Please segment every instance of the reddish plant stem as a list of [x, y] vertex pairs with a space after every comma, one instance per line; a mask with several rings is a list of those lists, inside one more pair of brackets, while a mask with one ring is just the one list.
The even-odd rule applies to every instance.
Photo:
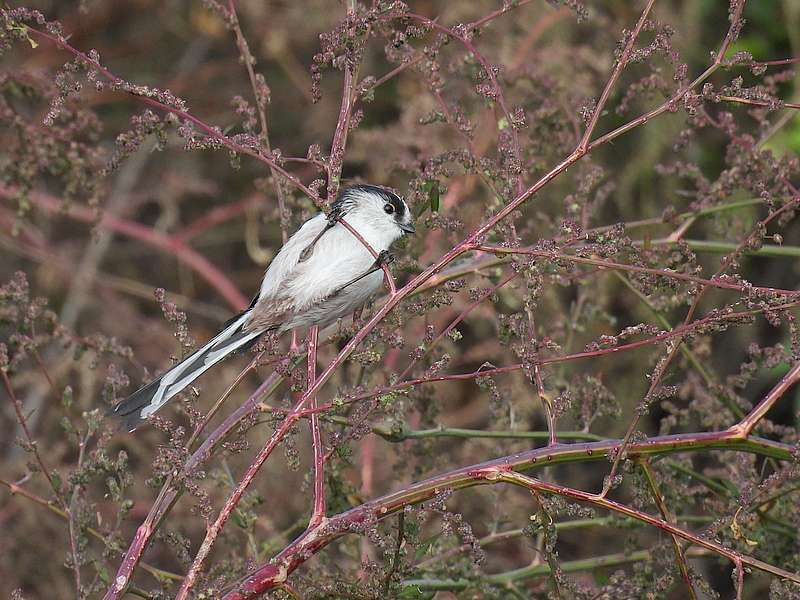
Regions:
[[69, 510], [39, 452], [37, 443], [28, 427], [27, 420], [24, 414], [22, 403], [16, 395], [6, 369], [0, 367], [0, 378], [2, 378], [4, 386], [14, 409], [18, 423], [22, 429], [28, 446], [33, 455], [38, 466], [48, 483], [53, 493], [56, 500], [62, 507], [65, 511]]
[[736, 600], [743, 600], [744, 584], [744, 575], [743, 564], [744, 560], [740, 557], [733, 558], [736, 578]]
[[793, 386], [800, 380], [800, 362], [797, 362], [757, 405], [737, 424], [731, 428], [733, 430], [745, 436], [750, 435], [754, 428], [781, 397]]
[[[328, 181], [328, 198], [330, 199], [336, 196], [339, 186], [345, 151], [353, 108], [357, 99], [354, 88], [354, 83], [357, 77], [359, 65], [348, 65], [344, 68], [344, 78], [340, 111], [332, 142], [330, 155], [327, 167]], [[378, 259], [378, 252], [366, 241], [364, 237], [343, 218], [339, 218], [339, 222], [367, 249], [374, 258]], [[396, 286], [390, 269], [384, 261], [380, 266], [384, 273], [384, 280], [392, 296], [396, 293]], [[348, 17], [355, 13], [355, 1], [348, 0]]]
[[[182, 491], [182, 489], [167, 482], [161, 489], [146, 518], [138, 528], [135, 535], [128, 548], [118, 569], [114, 580], [104, 596], [104, 600], [119, 600], [122, 596], [130, 583], [133, 573], [154, 533]], [[181, 477], [187, 477], [209, 459], [213, 451], [232, 430], [247, 416], [256, 411], [263, 395], [279, 384], [282, 378], [273, 372], [253, 393], [247, 400], [227, 417], [203, 442], [193, 453], [182, 468], [180, 473]]]
[[[379, 78], [368, 88], [365, 91], [373, 90], [395, 77], [407, 69], [412, 67], [422, 61], [425, 57], [424, 53], [418, 53], [415, 57], [404, 62], [385, 74]], [[364, 81], [362, 81], [357, 88], [363, 88]]]
[[794, 57], [796, 58], [790, 58], [773, 60], [765, 61], [757, 61], [754, 63], [755, 65], [770, 66], [775, 66], [791, 64], [800, 63], [800, 58]]
[[[286, 416], [277, 429], [247, 468], [242, 478], [227, 499], [217, 517], [207, 528], [205, 537], [195, 557], [193, 562], [182, 583], [175, 600], [186, 600], [201, 570], [205, 560], [228, 518], [235, 508], [249, 485], [263, 464], [294, 423], [300, 417], [299, 412], [309, 396], [307, 392], [295, 406], [294, 410]], [[308, 390], [314, 390], [315, 386], [311, 385]]]
[[[414, 19], [459, 41], [475, 58], [479, 62], [491, 84], [492, 90], [492, 99], [496, 101], [504, 116], [508, 127], [511, 133], [513, 154], [521, 169], [523, 164], [517, 127], [506, 102], [503, 90], [497, 78], [494, 67], [466, 36], [461, 35], [452, 29], [424, 16], [409, 12], [405, 12], [400, 15], [390, 14], [387, 18], [395, 18], [399, 17]], [[522, 174], [517, 175], [517, 194], [523, 194], [524, 186]], [[505, 10], [501, 9], [492, 13], [491, 18], [504, 14]], [[476, 22], [482, 24], [483, 20]]]
[[[325, 518], [326, 508], [324, 462], [325, 458], [318, 413], [310, 415], [310, 424], [313, 454], [313, 507], [309, 527], [317, 526]], [[307, 338], [308, 357], [307, 362], [307, 377], [308, 387], [313, 386], [316, 378], [316, 368], [319, 326], [311, 326], [308, 331]], [[317, 408], [317, 398], [315, 394], [310, 401], [311, 410]]]
[[518, 0], [515, 2], [510, 2], [504, 3], [502, 7], [491, 12], [474, 22], [469, 24], [468, 28], [473, 29], [481, 27], [491, 21], [503, 15], [512, 10], [520, 8], [533, 1], [534, 0]]
[[579, 149], [585, 152], [589, 146], [590, 140], [605, 106], [610, 96], [611, 91], [619, 78], [629, 59], [639, 35], [656, 0], [648, 0], [648, 1], [637, 23], [626, 44], [624, 49], [613, 70], [602, 92], [599, 100], [592, 113], [590, 120], [584, 133], [578, 145]]
[[[297, 419], [308, 397], [316, 393], [338, 367], [363, 340], [402, 299], [421, 287], [423, 283], [443, 269], [448, 264], [465, 252], [474, 249], [477, 241], [503, 219], [529, 199], [552, 180], [593, 149], [648, 121], [652, 118], [666, 111], [687, 94], [689, 90], [703, 81], [713, 73], [719, 65], [718, 61], [691, 83], [674, 94], [671, 98], [656, 109], [602, 136], [587, 146], [586, 150], [577, 149], [549, 171], [534, 184], [474, 231], [463, 241], [455, 246], [438, 261], [426, 269], [403, 288], [397, 291], [389, 300], [351, 340], [300, 400], [259, 454], [234, 493], [241, 495], [252, 479], [260, 466], [288, 430], [292, 423]], [[223, 509], [212, 527], [218, 532], [230, 514], [230, 510]], [[723, 45], [722, 55], [729, 44], [733, 29], [731, 29]], [[195, 563], [202, 562], [204, 556], [199, 556]], [[310, 534], [302, 536], [305, 540]]]
[[[228, 0], [228, 17], [236, 38], [236, 42], [242, 61], [245, 65], [256, 105], [261, 130], [260, 135], [262, 143], [267, 154], [272, 154], [266, 110], [267, 99], [262, 97], [253, 67], [255, 60], [241, 29], [237, 13], [235, 0]], [[280, 229], [283, 243], [287, 241], [288, 237], [285, 219], [285, 195], [278, 178], [279, 173], [270, 165], [270, 170], [273, 180], [273, 187], [278, 201]]]
[[514, 471], [500, 471], [495, 473], [486, 473], [484, 477], [493, 478], [529, 489], [561, 496], [588, 503], [598, 507], [618, 513], [654, 526], [670, 534], [684, 539], [693, 544], [704, 548], [727, 558], [737, 565], [743, 564], [800, 584], [800, 575], [782, 569], [750, 556], [744, 555], [721, 544], [695, 534], [638, 510], [600, 496], [569, 487], [544, 482]]
[[586, 147], [588, 151], [611, 141], [629, 131], [644, 124], [667, 111], [673, 110], [678, 106], [678, 102], [690, 91], [705, 81], [721, 67], [725, 53], [738, 35], [738, 25], [746, 0], [742, 0], [736, 7], [735, 11], [731, 16], [731, 24], [722, 43], [711, 65], [695, 79], [680, 89], [661, 105], [597, 138]]
[[[350, 127], [352, 112], [356, 99], [354, 88], [360, 64], [351, 64], [347, 61], [343, 70], [344, 76], [341, 101], [338, 120], [333, 136], [327, 170], [328, 177], [327, 186], [328, 199], [335, 198], [338, 190], [344, 158], [345, 148]], [[347, 0], [347, 19], [355, 14], [355, 1]], [[352, 28], [349, 35], [354, 35]]]
[[[771, 213], [752, 228], [751, 232], [743, 241], [738, 244], [736, 249], [722, 261], [722, 264], [712, 277], [713, 281], [723, 274], [754, 237], [760, 235], [760, 231], [765, 230], [768, 224], [783, 213], [793, 209], [800, 201], [800, 195], [787, 203], [779, 209]], [[626, 450], [642, 417], [647, 412], [637, 410], [626, 432], [623, 443], [612, 464], [611, 470], [605, 481], [601, 494], [605, 496], [613, 485], [615, 477]], [[655, 371], [651, 374], [649, 386], [644, 399], [644, 404], [649, 404], [663, 377], [671, 363], [679, 351], [685, 337], [680, 336], [663, 360], [658, 363]], [[701, 301], [711, 287], [706, 284], [694, 298], [684, 320], [684, 326], [692, 320]], [[745, 4], [744, 0], [737, 7], [737, 11], [732, 17], [732, 29], [737, 23]], [[723, 50], [717, 58], [722, 61]], [[730, 33], [726, 39], [730, 38]]]
[[65, 39], [23, 24], [29, 34], [48, 41], [68, 51], [100, 73], [113, 84], [145, 104], [166, 112], [171, 113], [196, 126], [207, 136], [217, 141], [232, 151], [250, 156], [266, 164], [272, 169], [293, 184], [317, 204], [321, 207], [321, 202], [318, 196], [293, 175], [287, 172], [268, 155], [237, 143], [221, 133], [219, 129], [210, 125], [186, 111], [130, 90], [125, 90], [127, 83], [98, 62], [92, 59], [86, 54], [70, 45]]
[[[432, 94], [437, 101], [445, 117], [447, 123], [451, 125], [462, 138], [463, 136], [469, 152], [476, 160], [480, 160], [485, 149], [491, 144], [488, 140], [483, 149], [478, 148], [472, 136], [459, 126], [457, 118], [454, 117], [446, 101], [438, 89], [432, 88], [430, 90]], [[480, 169], [477, 174], [480, 179], [489, 189], [493, 196], [499, 197], [503, 196], [498, 191], [493, 183]]]
[[[611, 269], [641, 273], [681, 280], [707, 286], [744, 292], [753, 291], [759, 293], [792, 296], [800, 296], [800, 291], [766, 287], [747, 286], [715, 279], [706, 279], [665, 269], [658, 269], [625, 264], [601, 259], [583, 257], [544, 250], [538, 250], [530, 248], [512, 248], [490, 245], [481, 245], [477, 249], [497, 254], [521, 254], [535, 256], [555, 260], [563, 260], [575, 263], [591, 265]], [[720, 276], [719, 272], [715, 277]]]
[[[684, 336], [694, 331], [721, 321], [736, 320], [764, 312], [764, 309], [754, 309], [704, 318], [645, 339], [630, 343], [597, 350], [579, 352], [555, 357], [540, 358], [536, 364], [541, 365], [554, 364], [577, 360], [600, 357], [636, 349], [672, 338]], [[523, 369], [523, 362], [505, 366], [481, 369], [468, 373], [441, 375], [425, 378], [417, 378], [382, 387], [366, 393], [353, 396], [346, 401], [351, 402], [367, 399], [419, 385], [440, 382], [465, 380], [507, 373]], [[777, 311], [800, 306], [800, 301], [784, 304], [770, 308]], [[328, 410], [334, 407], [333, 402], [319, 406], [317, 410], [322, 411]], [[273, 410], [287, 410], [277, 408]], [[303, 414], [308, 414], [306, 410]]]
[[[355, 86], [359, 65], [353, 65], [345, 64], [341, 104], [337, 123], [331, 144], [331, 149], [327, 169], [328, 180], [327, 185], [328, 199], [334, 198], [338, 191], [347, 140], [349, 131], [353, 108], [356, 101]], [[343, 217], [338, 220], [377, 260], [378, 253]], [[384, 280], [392, 295], [396, 294], [396, 286], [388, 265], [381, 263], [381, 267], [384, 272]], [[349, 19], [355, 12], [356, 4], [354, 0], [347, 0], [347, 13]]]
[[[462, 310], [425, 348], [425, 355], [429, 354], [431, 350], [461, 322], [483, 302], [487, 298], [494, 294], [501, 288], [516, 278], [520, 274], [516, 273], [512, 273], [504, 278], [498, 283], [490, 288], [480, 295], [477, 299]], [[413, 369], [420, 358], [414, 356], [409, 364], [399, 376], [398, 379], [403, 380]]]
[[215, 226], [232, 219], [246, 212], [250, 207], [254, 206], [264, 200], [259, 193], [253, 193], [238, 201], [214, 207], [203, 215], [184, 227], [173, 235], [173, 239], [183, 243], [187, 243], [193, 238], [201, 234]]
[[[248, 365], [238, 374], [196, 427], [187, 441], [185, 446], [187, 450], [191, 450], [192, 447], [201, 434], [224, 403], [249, 373], [254, 372], [263, 355], [263, 351], [254, 356]], [[168, 487], [172, 482], [168, 480], [164, 485]]]
[[[93, 210], [77, 204], [71, 204], [65, 209], [64, 203], [57, 198], [41, 192], [30, 192], [30, 200], [39, 207], [54, 215], [63, 213], [76, 220], [91, 224], [97, 223], [99, 226], [165, 251], [190, 268], [201, 277], [221, 295], [233, 309], [240, 311], [250, 303], [247, 299], [221, 270], [178, 238], [160, 233], [151, 228], [138, 223], [107, 214], [103, 214], [98, 221], [98, 216]], [[14, 198], [16, 190], [0, 185], [0, 196], [9, 199]]]
[[[718, 96], [718, 100], [727, 102], [762, 107], [770, 107], [773, 105], [769, 102], [760, 100], [742, 98], [730, 96]], [[778, 108], [800, 109], [800, 103], [782, 101], [780, 106]]]
[[[314, 530], [308, 530], [292, 542], [273, 559], [245, 578], [224, 596], [224, 600], [250, 600], [282, 583], [296, 569], [312, 556], [333, 541], [349, 533], [353, 526], [387, 518], [407, 506], [428, 500], [445, 490], [455, 490], [500, 482], [500, 475], [577, 461], [602, 461], [620, 444], [622, 440], [605, 440], [592, 443], [564, 444], [533, 449], [482, 463], [463, 467], [407, 486], [400, 490], [378, 498], [327, 519], [325, 523]], [[646, 441], [631, 444], [629, 452], [632, 457], [651, 456], [713, 448], [753, 452], [791, 461], [791, 446], [757, 438], [743, 438], [729, 431], [695, 433], [654, 437]], [[633, 518], [645, 517], [645, 522], [653, 517], [625, 507]], [[788, 574], [787, 578], [800, 581], [800, 575]], [[578, 492], [594, 499], [599, 497], [585, 492]]]

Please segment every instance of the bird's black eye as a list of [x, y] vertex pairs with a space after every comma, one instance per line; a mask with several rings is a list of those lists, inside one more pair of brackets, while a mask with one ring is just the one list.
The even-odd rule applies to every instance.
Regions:
[[395, 211], [395, 207], [390, 203], [386, 203], [383, 208], [386, 213], [392, 215]]

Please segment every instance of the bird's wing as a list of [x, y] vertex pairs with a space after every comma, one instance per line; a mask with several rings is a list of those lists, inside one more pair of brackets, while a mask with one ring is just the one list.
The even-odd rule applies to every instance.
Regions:
[[250, 317], [243, 328], [248, 331], [265, 331], [277, 328], [289, 319], [295, 313], [295, 306], [293, 301], [288, 298], [261, 298], [252, 309]]
[[326, 232], [316, 243], [311, 254], [303, 261], [298, 263], [281, 284], [277, 297], [285, 297], [293, 299], [296, 310], [301, 311], [335, 295], [342, 287], [371, 268], [375, 260], [371, 253], [341, 224], [337, 224]]
[[279, 296], [286, 283], [294, 274], [304, 250], [309, 246], [326, 227], [328, 222], [324, 214], [321, 213], [307, 221], [303, 225], [284, 245], [269, 265], [264, 276], [258, 298], [259, 302]]
[[[286, 329], [287, 325], [294, 317], [319, 308], [325, 303], [327, 308], [332, 306], [326, 302], [341, 295], [342, 288], [349, 292], [347, 284], [366, 273], [374, 264], [374, 258], [364, 246], [352, 237], [351, 233], [340, 224], [329, 227], [325, 215], [320, 214], [306, 222], [286, 243], [267, 269], [258, 299], [246, 326], [246, 330]], [[343, 311], [350, 303], [345, 302], [336, 313]], [[362, 296], [354, 293], [353, 298]]]

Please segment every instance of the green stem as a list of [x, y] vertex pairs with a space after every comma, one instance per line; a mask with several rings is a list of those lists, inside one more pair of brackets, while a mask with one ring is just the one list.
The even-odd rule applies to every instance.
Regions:
[[[549, 431], [493, 431], [446, 427], [440, 426], [435, 428], [420, 430], [411, 430], [403, 429], [398, 431], [386, 426], [373, 426], [372, 432], [391, 442], [399, 442], [411, 439], [434, 438], [443, 437], [476, 438], [520, 439], [549, 440]], [[600, 441], [604, 438], [591, 433], [578, 431], [557, 432], [558, 438], [562, 440], [583, 441]], [[340, 421], [342, 418], [333, 418], [334, 421]]]
[[[646, 549], [629, 553], [618, 553], [585, 559], [564, 562], [559, 565], [564, 574], [622, 565], [652, 559], [652, 553]], [[404, 588], [411, 593], [415, 591], [434, 591], [463, 590], [480, 584], [477, 582], [465, 579], [409, 579], [404, 582]], [[480, 581], [504, 586], [516, 581], [524, 579], [544, 578], [549, 576], [551, 571], [548, 564], [538, 564], [487, 576]], [[706, 556], [710, 553], [703, 550], [694, 550], [686, 552], [688, 557]]]
[[[699, 240], [691, 240], [687, 239], [682, 241], [688, 245], [691, 250], [698, 252], [703, 252], [725, 254], [733, 252], [738, 248], [738, 244], [717, 241]], [[800, 247], [794, 246], [783, 246], [768, 244], [764, 244], [760, 248], [752, 250], [744, 250], [744, 255], [755, 256], [784, 257], [800, 257]], [[677, 245], [677, 242], [667, 239], [651, 240], [650, 245]]]
[[719, 496], [728, 497], [731, 495], [731, 490], [723, 484], [717, 482], [712, 479], [705, 476], [692, 469], [674, 461], [665, 461], [665, 465], [677, 472], [692, 478], [701, 483]]

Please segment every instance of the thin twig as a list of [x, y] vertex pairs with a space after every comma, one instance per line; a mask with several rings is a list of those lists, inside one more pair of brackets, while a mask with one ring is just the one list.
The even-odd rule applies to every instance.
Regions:
[[732, 429], [746, 436], [749, 435], [756, 426], [764, 417], [767, 413], [784, 394], [800, 380], [800, 362], [797, 362], [757, 405], [736, 425]]
[[[774, 107], [773, 103], [767, 101], [727, 96], [717, 96], [720, 101], [729, 102], [761, 107]], [[781, 108], [800, 109], [800, 103], [780, 101], [779, 106], [775, 107], [779, 109]]]
[[[794, 209], [800, 202], [800, 194], [778, 209], [772, 212], [753, 227], [749, 235], [737, 245], [736, 249], [723, 260], [721, 265], [711, 278], [716, 281], [733, 263], [740, 252], [749, 245], [751, 241], [760, 236], [770, 222], [781, 215]], [[601, 495], [605, 495], [615, 483], [615, 477], [622, 460], [625, 456], [625, 452], [642, 417], [647, 411], [637, 410], [626, 431], [623, 443], [616, 454], [609, 474], [605, 479]], [[648, 405], [659, 386], [663, 377], [679, 350], [685, 338], [679, 337], [664, 357], [659, 361], [650, 377], [650, 383], [642, 404]], [[695, 296], [684, 319], [684, 325], [690, 323], [700, 303], [711, 286], [705, 284]], [[743, 0], [732, 17], [732, 24], [726, 39], [728, 44], [745, 4]], [[724, 54], [723, 49], [717, 59], [721, 61]], [[728, 46], [723, 42], [723, 48]]]
[[[651, 465], [649, 459], [645, 458], [639, 461], [640, 466], [650, 489], [654, 501], [664, 521], [672, 522], [677, 521], [670, 513], [659, 490], [659, 486]], [[697, 600], [697, 595], [692, 584], [691, 575], [685, 557], [684, 551], [677, 535], [671, 534], [677, 565], [686, 585], [690, 600]]]
[[[241, 28], [236, 10], [236, 0], [228, 0], [228, 6], [229, 20], [235, 34], [237, 46], [246, 69], [256, 105], [261, 130], [260, 137], [265, 151], [268, 155], [272, 154], [266, 110], [268, 99], [264, 97], [264, 92], [258, 82], [254, 69], [255, 59], [250, 50]], [[270, 165], [273, 182], [273, 187], [278, 201], [279, 219], [282, 240], [285, 245], [288, 238], [285, 216], [286, 208], [285, 194], [279, 179], [279, 173]]]
[[398, 513], [397, 534], [397, 539], [394, 553], [390, 567], [387, 571], [384, 582], [383, 591], [384, 597], [388, 598], [392, 580], [398, 570], [401, 558], [400, 556], [404, 541], [404, 521], [405, 513], [401, 511]]
[[[317, 412], [310, 416], [310, 424], [313, 454], [313, 507], [311, 517], [309, 521], [309, 527], [314, 527], [324, 520], [326, 512], [325, 483], [324, 461], [325, 455], [322, 442], [319, 416]], [[310, 388], [316, 380], [316, 369], [319, 326], [311, 326], [308, 331], [307, 340], [308, 355], [307, 360], [307, 383]], [[317, 397], [313, 396], [309, 403], [312, 409], [317, 408]]]
[[60, 492], [55, 483], [49, 470], [45, 464], [39, 451], [37, 443], [28, 427], [22, 404], [16, 395], [6, 369], [0, 367], [0, 376], [3, 380], [4, 386], [14, 408], [16, 414], [17, 422], [22, 429], [25, 436], [27, 448], [34, 456], [39, 469], [46, 479], [53, 493], [54, 497], [65, 510], [67, 510], [67, 506]]
[[695, 534], [638, 510], [608, 499], [602, 496], [568, 487], [549, 483], [512, 471], [504, 471], [494, 474], [488, 473], [486, 477], [496, 477], [496, 480], [507, 482], [529, 489], [546, 492], [584, 502], [645, 522], [678, 537], [682, 538], [693, 544], [714, 552], [729, 559], [737, 565], [746, 564], [754, 568], [800, 584], [800, 575], [782, 569], [750, 556], [743, 555], [717, 542]]
[[656, 0], [648, 0], [648, 1], [633, 31], [629, 34], [627, 42], [602, 92], [599, 100], [593, 110], [589, 122], [583, 135], [578, 145], [578, 149], [585, 152], [589, 145], [591, 137], [608, 100], [612, 89], [616, 83], [620, 76], [622, 71], [627, 64], [636, 42], [647, 20], [647, 18]]

